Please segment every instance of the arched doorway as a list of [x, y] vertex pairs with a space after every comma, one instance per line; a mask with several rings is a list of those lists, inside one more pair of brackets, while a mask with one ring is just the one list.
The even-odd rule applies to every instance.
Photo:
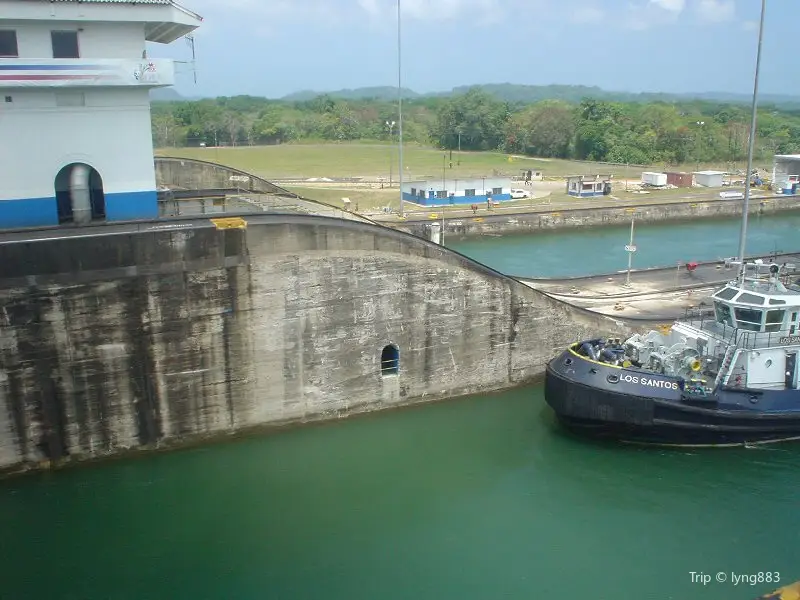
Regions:
[[55, 177], [55, 190], [59, 223], [70, 223], [85, 224], [95, 220], [104, 220], [106, 215], [104, 191], [102, 179], [98, 171], [89, 165], [82, 163], [72, 163], [62, 168]]
[[396, 345], [391, 344], [384, 347], [381, 354], [381, 373], [383, 376], [399, 374], [399, 350]]

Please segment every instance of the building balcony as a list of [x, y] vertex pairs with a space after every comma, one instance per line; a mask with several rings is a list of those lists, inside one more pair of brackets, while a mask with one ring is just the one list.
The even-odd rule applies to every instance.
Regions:
[[0, 58], [0, 89], [9, 88], [44, 88], [127, 87], [150, 88], [174, 85], [174, 61], [167, 59], [40, 59]]

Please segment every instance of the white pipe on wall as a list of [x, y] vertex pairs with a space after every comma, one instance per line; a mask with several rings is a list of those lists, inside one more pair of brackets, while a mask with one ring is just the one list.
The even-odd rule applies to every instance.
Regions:
[[70, 185], [71, 203], [73, 216], [75, 224], [84, 225], [90, 223], [92, 218], [90, 195], [90, 171], [88, 166], [79, 164], [75, 164], [72, 168], [70, 175]]

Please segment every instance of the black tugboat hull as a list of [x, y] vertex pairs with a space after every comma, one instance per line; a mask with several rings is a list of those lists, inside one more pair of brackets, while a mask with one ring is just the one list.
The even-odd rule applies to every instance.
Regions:
[[[565, 428], [583, 435], [643, 444], [686, 446], [725, 446], [780, 442], [800, 439], [800, 410], [792, 409], [800, 406], [800, 390], [758, 390], [724, 389], [704, 398], [688, 398], [680, 388], [680, 379], [656, 375], [633, 369], [623, 369], [585, 359], [568, 350], [548, 364], [545, 383], [545, 399]], [[639, 389], [648, 388], [644, 394]]]

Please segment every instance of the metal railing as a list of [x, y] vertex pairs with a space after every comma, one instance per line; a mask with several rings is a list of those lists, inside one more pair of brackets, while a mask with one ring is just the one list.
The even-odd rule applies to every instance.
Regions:
[[749, 350], [783, 346], [788, 345], [788, 339], [797, 338], [799, 335], [792, 335], [786, 331], [764, 332], [758, 332], [734, 327], [717, 321], [701, 314], [699, 318], [687, 319], [686, 323], [703, 331], [710, 333], [723, 342], [736, 348]]

